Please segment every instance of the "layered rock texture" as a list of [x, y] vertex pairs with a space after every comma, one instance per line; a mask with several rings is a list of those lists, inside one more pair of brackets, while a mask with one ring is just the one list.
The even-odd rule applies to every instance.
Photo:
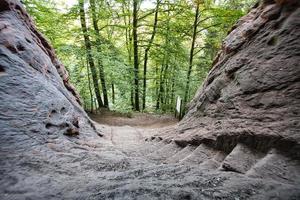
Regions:
[[237, 142], [242, 142], [262, 151], [272, 148], [291, 150], [293, 156], [300, 157], [299, 150], [292, 148], [299, 148], [300, 136], [299, 131], [300, 123], [299, 119], [300, 105], [300, 30], [299, 1], [283, 1], [276, 3], [272, 1], [264, 1], [255, 8], [247, 15], [240, 19], [224, 41], [222, 46], [222, 50], [218, 55], [210, 72], [203, 85], [199, 90], [190, 105], [189, 111], [179, 126], [178, 131], [180, 135], [179, 143], [187, 141], [200, 143], [203, 139], [219, 148], [230, 151]]
[[300, 2], [296, 0], [264, 0], [257, 4], [248, 15], [240, 19], [224, 41], [222, 48], [206, 80], [190, 104], [188, 113], [178, 125], [158, 130], [141, 129], [127, 126], [115, 127], [100, 125], [95, 126], [80, 106], [79, 96], [69, 82], [67, 72], [56, 57], [53, 49], [36, 28], [20, 2], [12, 0], [0, 0], [0, 199], [300, 199], [300, 114]]

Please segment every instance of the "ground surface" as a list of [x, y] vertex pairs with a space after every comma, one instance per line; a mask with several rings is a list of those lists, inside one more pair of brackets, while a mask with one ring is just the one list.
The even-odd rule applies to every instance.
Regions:
[[280, 1], [264, 0], [247, 15], [238, 22], [225, 41], [212, 69], [201, 89], [197, 93], [185, 118], [175, 126], [172, 119], [164, 117], [138, 115], [132, 119], [116, 116], [95, 117], [96, 125], [91, 121], [78, 103], [78, 96], [70, 83], [67, 72], [57, 59], [50, 45], [37, 30], [20, 2], [13, 0], [0, 0], [0, 173], [0, 199], [115, 199], [171, 200], [182, 199], [224, 199], [228, 200], [256, 199], [300, 199], [300, 185], [299, 88], [299, 68], [300, 6], [298, 0], [286, 0]]
[[[243, 199], [296, 199], [300, 197], [299, 182], [300, 184], [299, 162], [285, 157], [282, 153], [274, 149], [264, 152], [259, 152], [252, 148], [240, 143], [235, 146], [232, 150], [228, 152], [216, 149], [210, 146], [202, 144], [189, 145], [182, 147], [167, 138], [176, 125], [176, 119], [166, 116], [162, 117], [157, 115], [144, 114], [140, 114], [130, 117], [117, 115], [114, 113], [107, 113], [103, 116], [91, 115], [93, 120], [97, 120], [96, 127], [104, 131], [104, 135], [103, 139], [113, 146], [113, 149], [120, 151], [125, 157], [124, 161], [130, 163], [129, 171], [126, 171], [119, 175], [114, 174], [119, 178], [111, 180], [111, 184], [115, 186], [110, 190], [105, 187], [104, 192], [99, 195], [103, 198], [122, 199], [138, 199], [142, 198], [149, 199]], [[122, 181], [116, 186], [118, 180]], [[107, 124], [100, 124], [102, 122]]]
[[[18, 151], [2, 147], [0, 163], [1, 164], [0, 199], [109, 199], [113, 200], [136, 199], [158, 200], [211, 199], [241, 200], [246, 199], [288, 199], [295, 200], [300, 198], [300, 192], [299, 163], [284, 156], [279, 152], [272, 150], [268, 152], [257, 152], [240, 143], [230, 152], [226, 152], [215, 149], [204, 144], [189, 145], [182, 147], [167, 139], [155, 135], [167, 135], [175, 127], [159, 123], [159, 128], [137, 127], [127, 125], [115, 126], [96, 123], [96, 128], [101, 130], [103, 137], [84, 138], [80, 140], [66, 136], [63, 141], [54, 139], [48, 140], [46, 145], [31, 145], [31, 149], [26, 151]], [[151, 116], [155, 119], [151, 122], [157, 121], [156, 116]], [[133, 117], [131, 121], [137, 121]]]
[[[171, 128], [173, 126], [179, 121], [172, 116], [168, 115], [162, 115], [142, 113], [133, 113], [129, 115], [119, 113], [115, 112], [106, 111], [99, 114], [90, 114], [91, 119], [96, 122], [96, 127], [100, 130], [104, 130], [104, 138], [109, 140], [116, 148], [128, 155], [132, 154], [136, 155], [140, 153], [138, 147], [146, 145], [146, 139], [150, 138], [165, 129]], [[146, 152], [147, 150], [145, 147], [144, 149]]]
[[102, 109], [101, 113], [102, 114], [98, 113], [89, 114], [90, 117], [96, 122], [100, 124], [104, 124], [114, 126], [124, 126], [126, 125], [134, 127], [153, 128], [158, 128], [176, 124], [178, 121], [177, 119], [170, 115], [149, 114], [145, 113], [121, 113], [103, 110]]

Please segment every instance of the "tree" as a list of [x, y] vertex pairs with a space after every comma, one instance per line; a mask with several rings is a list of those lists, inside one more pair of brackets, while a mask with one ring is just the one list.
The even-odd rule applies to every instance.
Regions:
[[133, 17], [132, 26], [133, 44], [133, 50], [134, 56], [133, 54], [134, 60], [134, 95], [135, 103], [134, 108], [136, 111], [140, 111], [139, 100], [139, 70], [138, 45], [137, 25], [138, 21], [138, 15], [137, 17], [138, 11], [138, 0], [133, 0]]
[[143, 105], [142, 109], [145, 110], [146, 106], [146, 98], [147, 80], [147, 72], [148, 56], [150, 49], [154, 40], [154, 38], [156, 34], [158, 18], [159, 7], [160, 3], [161, 0], [157, 0], [156, 5], [156, 7], [154, 17], [153, 28], [152, 32], [151, 37], [147, 46], [144, 53], [144, 58], [143, 81]]
[[[95, 0], [90, 0], [90, 4], [92, 12], [92, 17], [93, 25], [95, 33], [96, 41], [97, 52], [100, 54], [101, 52], [101, 45], [100, 34], [98, 25], [97, 21], [97, 17], [95, 7]], [[104, 107], [108, 108], [109, 107], [109, 103], [108, 99], [106, 83], [105, 76], [104, 68], [102, 62], [100, 58], [98, 58], [98, 60], [99, 74], [102, 88], [104, 103]]]
[[199, 13], [200, 1], [196, 1], [196, 8], [194, 21], [193, 28], [192, 39], [190, 51], [189, 62], [187, 74], [186, 86], [185, 88], [184, 101], [183, 99], [184, 104], [183, 104], [184, 106], [187, 102], [190, 88], [190, 82], [192, 70], [193, 64], [194, 53], [195, 47], [195, 43], [197, 35], [197, 28], [199, 24], [198, 22], [199, 18]]
[[[152, 7], [140, 0], [89, 0], [91, 9], [83, 10], [84, 0], [80, 0], [78, 4], [71, 7], [63, 7], [63, 0], [23, 0], [24, 4], [36, 22], [40, 31], [44, 33], [54, 47], [60, 60], [64, 63], [70, 75], [70, 80], [77, 88], [80, 93], [86, 110], [92, 111], [98, 105], [102, 107], [109, 107], [113, 110], [128, 112], [141, 109], [145, 111], [168, 112], [173, 112], [177, 96], [182, 97], [187, 104], [191, 96], [205, 78], [218, 51], [222, 40], [235, 22], [241, 16], [253, 5], [255, 0], [230, 0], [226, 1], [196, 0], [152, 0]], [[78, 13], [80, 17], [80, 24], [78, 24]], [[197, 14], [197, 4], [199, 4], [199, 9]]]
[[97, 100], [99, 107], [104, 107], [104, 105], [102, 101], [99, 88], [98, 81], [97, 71], [95, 66], [93, 57], [92, 52], [92, 50], [91, 41], [90, 41], [88, 32], [86, 22], [84, 7], [84, 0], [78, 0], [79, 10], [81, 26], [82, 31], [84, 39], [85, 49], [86, 47], [86, 55], [91, 71], [95, 92]]

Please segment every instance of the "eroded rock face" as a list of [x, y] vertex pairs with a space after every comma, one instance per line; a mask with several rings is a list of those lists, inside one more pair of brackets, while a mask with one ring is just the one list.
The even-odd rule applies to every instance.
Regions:
[[300, 65], [300, 14], [299, 1], [263, 1], [259, 4], [248, 14], [240, 19], [223, 42], [222, 49], [214, 62], [213, 67], [205, 81], [190, 104], [188, 113], [180, 123], [177, 130], [178, 136], [175, 140], [179, 143], [209, 143], [217, 148], [229, 151], [238, 143], [242, 142], [258, 150], [265, 151], [271, 148], [276, 148], [286, 151], [290, 151], [291, 155], [299, 158], [300, 131]]
[[[36, 172], [31, 174], [31, 169], [46, 170], [50, 170], [52, 166], [59, 165], [63, 166], [62, 162], [55, 159], [58, 152], [68, 153], [70, 149], [79, 147], [83, 148], [82, 144], [93, 147], [97, 146], [93, 141], [99, 137], [92, 123], [81, 107], [80, 104], [79, 96], [68, 80], [68, 74], [63, 66], [56, 57], [53, 49], [41, 34], [36, 29], [31, 19], [28, 15], [19, 1], [9, 0], [0, 0], [0, 133], [1, 192], [0, 199], [4, 199], [4, 189], [9, 194], [9, 187], [24, 187], [24, 175], [27, 177], [39, 176]], [[64, 162], [68, 162], [65, 158], [61, 157]], [[26, 172], [20, 176], [21, 171]]]
[[202, 88], [198, 92], [191, 104], [188, 114], [177, 126], [164, 129], [165, 133], [157, 137], [144, 138], [152, 134], [130, 127], [111, 127], [97, 125], [105, 136], [100, 138], [93, 125], [80, 106], [78, 95], [69, 82], [67, 73], [56, 57], [52, 48], [36, 29], [20, 2], [12, 0], [0, 0], [0, 199], [168, 199], [300, 199], [299, 124], [299, 66], [300, 60], [299, 31], [299, 2], [295, 0], [281, 1], [276, 2], [269, 0], [260, 4], [246, 16], [240, 20], [224, 42], [223, 48]]
[[13, 140], [10, 135], [12, 131], [16, 133], [22, 132], [24, 137], [35, 138], [38, 142], [45, 143], [50, 138], [54, 139], [68, 135], [78, 135], [81, 127], [89, 125], [84, 125], [88, 119], [79, 104], [80, 102], [79, 96], [72, 85], [69, 83], [68, 74], [63, 66], [56, 57], [53, 49], [40, 33], [35, 28], [32, 21], [18, 1], [1, 1], [0, 32], [0, 54], [1, 58], [0, 63], [0, 97], [1, 129], [2, 133], [0, 137], [2, 142], [6, 141], [1, 148], [12, 146]]
[[[240, 19], [227, 36], [208, 76], [190, 104], [187, 114], [177, 126], [160, 132], [157, 137], [149, 138], [153, 141], [161, 138], [166, 145], [165, 149], [161, 149], [154, 154], [155, 159], [159, 159], [170, 150], [175, 149], [177, 153], [168, 159], [167, 162], [176, 162], [191, 165], [196, 164], [201, 168], [205, 169], [238, 173], [248, 177], [294, 185], [298, 189], [286, 188], [284, 192], [277, 195], [273, 193], [250, 196], [254, 199], [299, 199], [300, 169], [300, 54], [300, 1], [294, 0], [279, 1], [265, 0], [256, 5], [248, 14]], [[231, 197], [220, 195], [221, 199]], [[282, 187], [273, 186], [279, 191]]]

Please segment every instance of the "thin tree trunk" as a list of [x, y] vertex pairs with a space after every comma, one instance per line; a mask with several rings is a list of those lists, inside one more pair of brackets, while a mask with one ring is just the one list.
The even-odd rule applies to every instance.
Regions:
[[140, 111], [139, 102], [139, 69], [138, 48], [138, 44], [137, 25], [138, 18], [137, 14], [138, 10], [137, 9], [138, 4], [138, 0], [133, 0], [133, 24], [133, 41], [134, 59], [134, 83], [135, 89], [134, 87], [135, 109], [136, 111]]
[[[172, 79], [171, 94], [171, 111], [175, 110], [173, 109], [175, 106], [175, 102], [174, 104], [175, 98], [175, 75], [176, 69], [177, 68], [173, 67], [172, 72]], [[176, 60], [175, 61], [176, 63]]]
[[[128, 10], [126, 6], [125, 0], [122, 5], [123, 18], [124, 22], [126, 29], [125, 27], [125, 32], [126, 46], [128, 54], [128, 62], [131, 67], [132, 65], [132, 39], [131, 30], [131, 26], [128, 25], [131, 23], [131, 17], [130, 12], [128, 7]], [[132, 76], [132, 72], [130, 71], [130, 80], [128, 81], [132, 82], [130, 84], [130, 100], [133, 111], [134, 109], [134, 98], [133, 94], [134, 86], [134, 82], [131, 78]], [[125, 13], [128, 12], [128, 23], [127, 21]], [[127, 9], [127, 11], [125, 10]]]
[[148, 54], [153, 43], [156, 32], [158, 19], [158, 12], [159, 8], [160, 0], [157, 0], [156, 8], [155, 13], [154, 21], [153, 25], [153, 29], [151, 37], [148, 45], [146, 49], [145, 48], [144, 59], [144, 68], [143, 73], [144, 71], [143, 78], [143, 104], [142, 109], [145, 110], [146, 106], [146, 99], [147, 77], [147, 68], [148, 58]]
[[[98, 101], [94, 100], [93, 99], [94, 107], [97, 108], [97, 102]], [[97, 109], [95, 109], [95, 113], [97, 113]]]
[[[97, 18], [95, 8], [95, 0], [90, 0], [90, 4], [92, 12], [92, 17], [93, 25], [95, 32], [97, 48], [97, 51], [100, 55], [101, 51], [101, 45], [99, 28], [97, 22]], [[100, 58], [98, 58], [98, 63], [100, 79], [101, 84], [102, 88], [103, 97], [104, 103], [104, 107], [110, 108], [109, 107], [109, 103], [108, 98], [106, 85], [104, 68], [102, 62]]]
[[167, 52], [166, 66], [164, 70], [163, 81], [163, 85], [165, 85], [165, 91], [164, 89], [161, 98], [162, 96], [162, 110], [165, 112], [166, 111], [168, 94], [169, 90], [168, 85], [168, 75], [169, 65], [168, 61], [169, 61], [168, 57], [168, 53]]
[[114, 83], [112, 83], [112, 102], [114, 105], [115, 101], [115, 94]]
[[80, 16], [81, 26], [84, 38], [85, 45], [88, 63], [89, 63], [91, 70], [92, 77], [95, 91], [96, 96], [99, 107], [104, 107], [101, 97], [98, 83], [97, 70], [96, 70], [92, 54], [92, 49], [91, 44], [88, 33], [87, 29], [86, 22], [84, 7], [84, 0], [78, 0], [80, 11], [79, 9]]
[[187, 79], [186, 86], [185, 90], [184, 101], [183, 100], [184, 106], [185, 106], [188, 100], [189, 91], [190, 87], [190, 82], [192, 69], [193, 63], [194, 52], [195, 46], [195, 42], [197, 34], [197, 30], [199, 15], [199, 3], [197, 3], [196, 8], [195, 16], [194, 20], [193, 31], [192, 42], [190, 51], [189, 66], [187, 74]]
[[156, 104], [156, 110], [160, 109], [159, 108], [159, 86], [158, 88], [159, 84], [158, 79], [160, 80], [158, 74], [159, 68], [156, 64], [155, 71], [155, 95], [157, 99]]
[[164, 81], [163, 74], [164, 70], [164, 66], [162, 64], [161, 69], [159, 83], [159, 89], [158, 93], [156, 106], [156, 110], [159, 110], [160, 109], [162, 104], [163, 104], [163, 97], [164, 87], [163, 89]]
[[[164, 112], [166, 111], [167, 103], [168, 98], [167, 95], [169, 89], [168, 86], [168, 79], [169, 61], [169, 49], [170, 41], [169, 37], [170, 31], [170, 26], [169, 22], [170, 16], [170, 4], [169, 4], [168, 5], [168, 10], [167, 14], [168, 18], [167, 25], [167, 31], [165, 35], [165, 45], [167, 49], [167, 50], [164, 56], [164, 62], [163, 62], [165, 67], [164, 68], [163, 76], [162, 81], [162, 85], [161, 102], [161, 107]], [[169, 0], [168, 2], [169, 3]], [[163, 87], [164, 86], [166, 87]]]
[[88, 88], [89, 88], [91, 103], [90, 101], [91, 113], [93, 113], [93, 95], [91, 86], [90, 75], [89, 66], [87, 62], [87, 66], [88, 80]]
[[132, 108], [134, 111], [134, 105], [135, 107], [134, 100], [134, 89], [133, 86], [130, 90], [130, 99]]

